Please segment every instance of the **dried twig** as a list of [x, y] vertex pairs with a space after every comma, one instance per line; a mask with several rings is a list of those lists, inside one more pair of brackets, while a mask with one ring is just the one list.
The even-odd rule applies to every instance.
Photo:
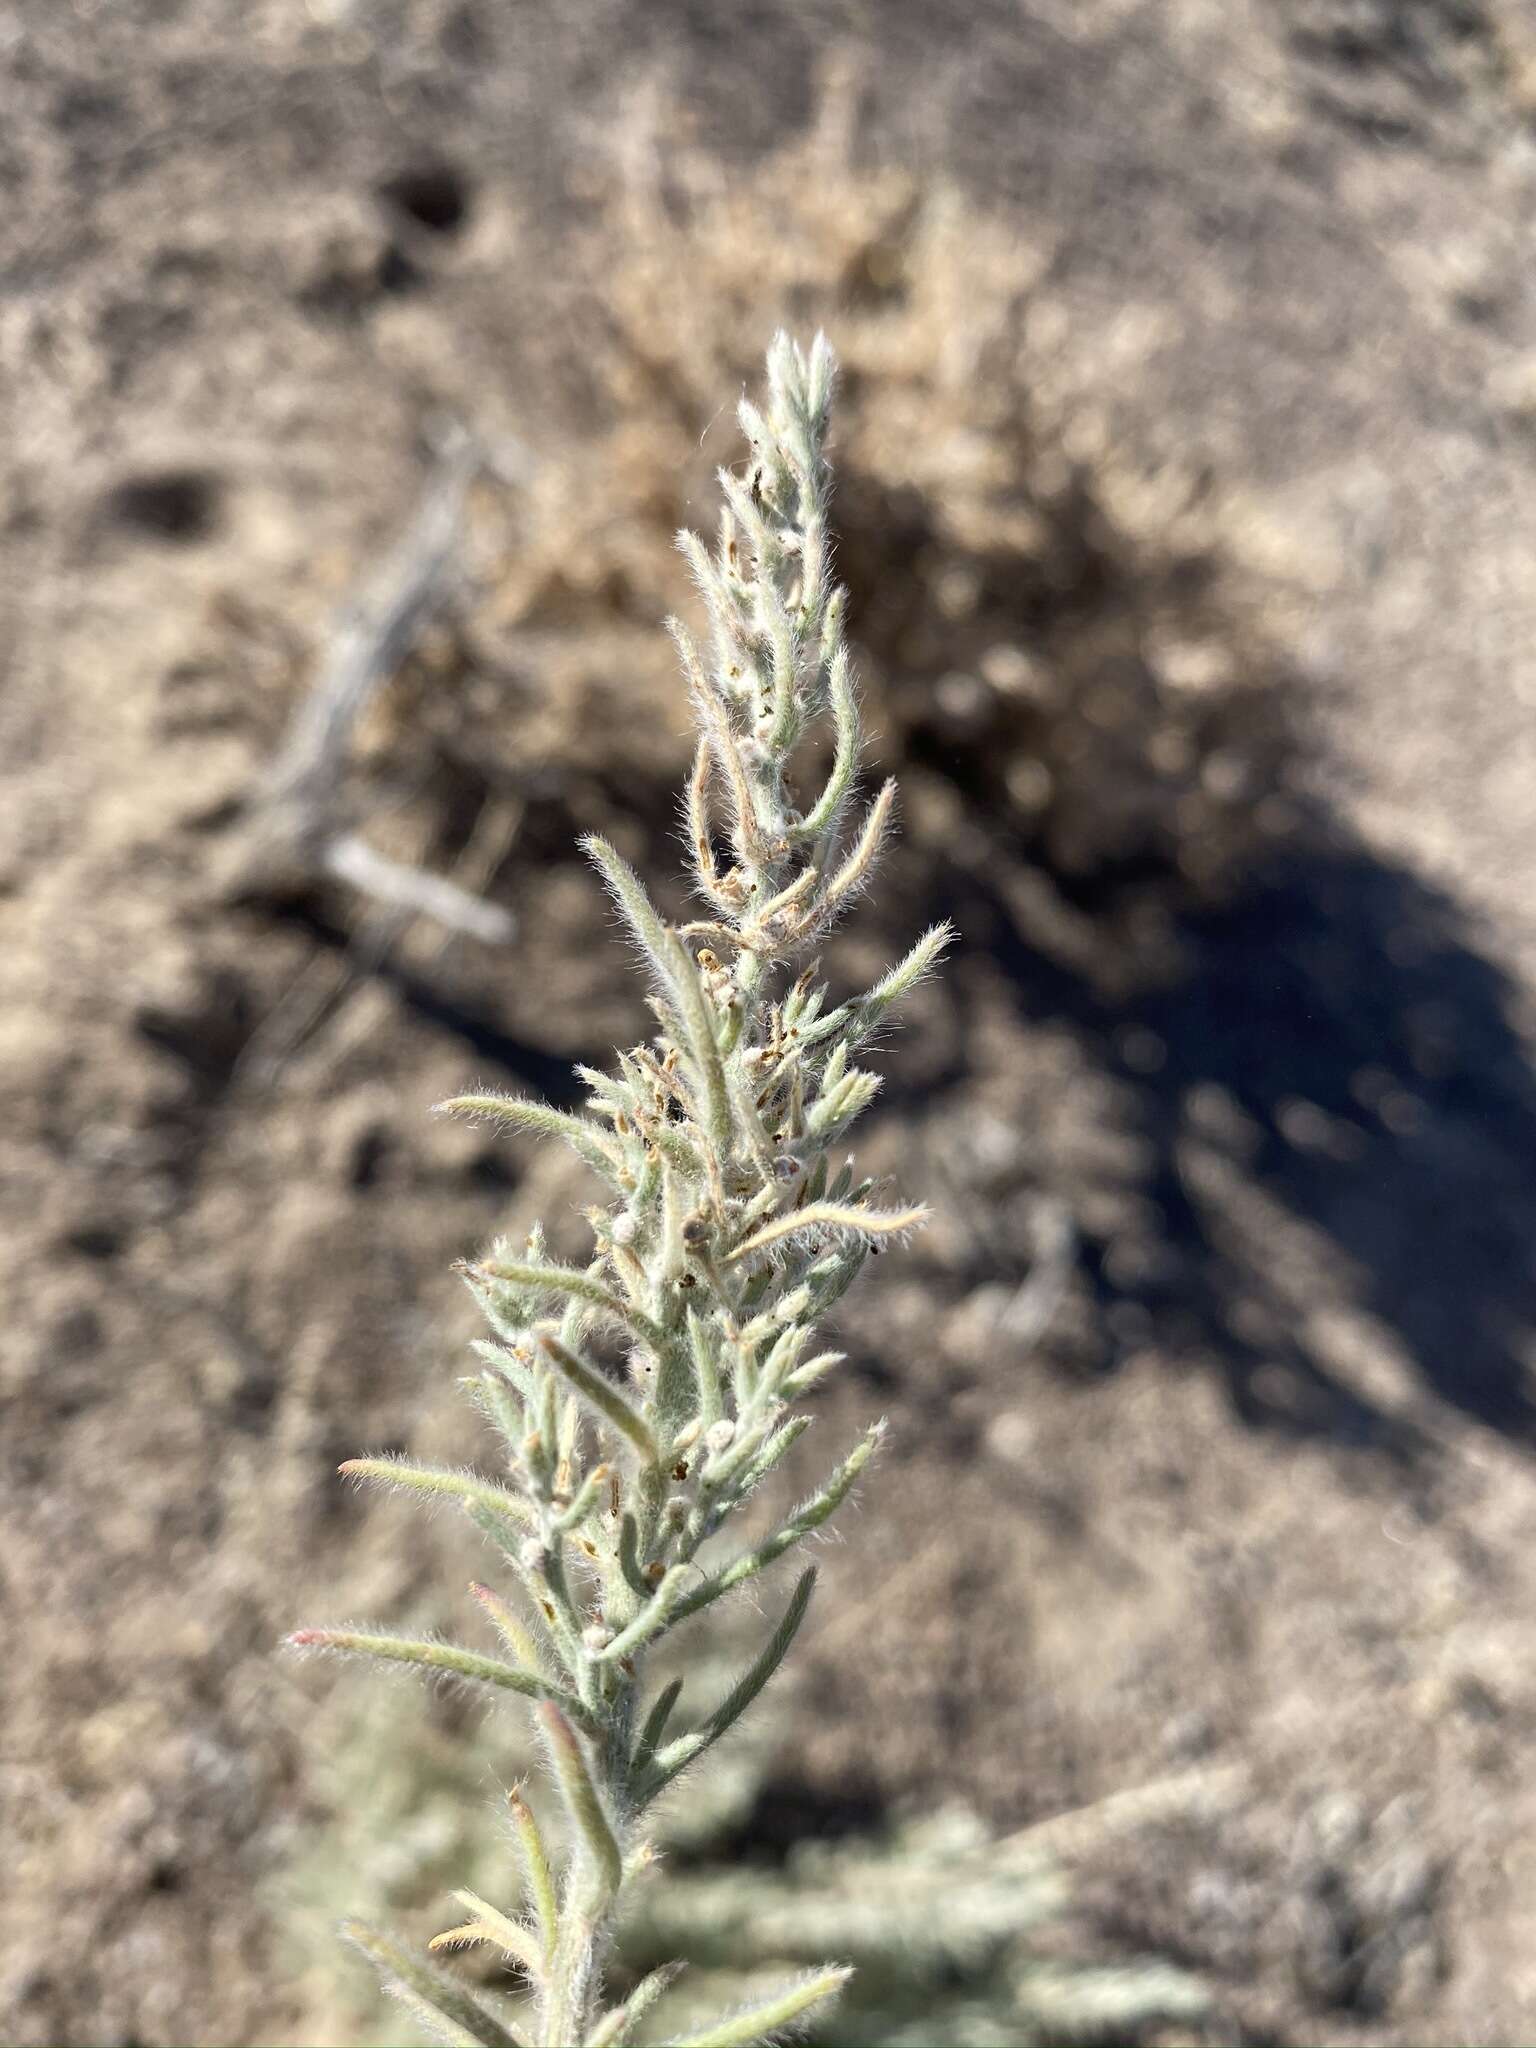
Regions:
[[387, 906], [427, 916], [444, 925], [489, 943], [505, 943], [516, 928], [511, 914], [502, 907], [468, 893], [449, 879], [389, 858], [375, 851], [357, 834], [343, 834], [324, 841], [320, 860], [325, 872], [348, 883]]
[[340, 792], [353, 730], [369, 703], [395, 674], [445, 595], [457, 554], [468, 490], [488, 459], [480, 447], [461, 436], [443, 457], [405, 534], [363, 595], [345, 608], [317, 684], [298, 708], [253, 806], [234, 866], [233, 889], [239, 894], [264, 894], [329, 874], [394, 909], [428, 915], [444, 927], [493, 943], [508, 942], [516, 929], [511, 913], [448, 880], [384, 856], [367, 844], [343, 817]]

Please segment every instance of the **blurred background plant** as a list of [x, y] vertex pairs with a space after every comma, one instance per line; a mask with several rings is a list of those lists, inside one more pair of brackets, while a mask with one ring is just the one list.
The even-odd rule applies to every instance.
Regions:
[[[778, 1842], [779, 1854], [764, 1854], [765, 1836], [794, 1825], [794, 1811], [779, 1812], [790, 1717], [770, 1700], [660, 1811], [658, 1878], [635, 1890], [621, 1924], [612, 1980], [619, 1995], [662, 1962], [684, 1958], [690, 1967], [669, 1996], [665, 2027], [675, 2030], [765, 1993], [788, 1974], [836, 1954], [858, 1970], [841, 2004], [805, 2036], [830, 2048], [877, 2042], [896, 2048], [1025, 2048], [1033, 2042], [1195, 2042], [1216, 2037], [1210, 1992], [1192, 1974], [1156, 1957], [1105, 1957], [1103, 1940], [1072, 1921], [1070, 1879], [1060, 1860], [1032, 1834], [997, 1842], [977, 1814], [958, 1804], [918, 1821]], [[337, 1898], [373, 1923], [426, 1923], [455, 1885], [493, 1898], [505, 1893], [515, 1858], [498, 1787], [531, 1777], [537, 1764], [527, 1734], [509, 1715], [480, 1720], [468, 1742], [464, 1702], [440, 1695], [424, 1730], [418, 1689], [346, 1678], [320, 1708], [314, 1734], [321, 1765], [312, 1789], [326, 1820], [296, 1830], [290, 1863], [271, 1895], [288, 1935], [283, 1967], [295, 1971], [319, 2040], [385, 2047], [398, 2038], [399, 2015], [334, 1941]], [[746, 1637], [689, 1672], [708, 1694], [730, 1679]]]

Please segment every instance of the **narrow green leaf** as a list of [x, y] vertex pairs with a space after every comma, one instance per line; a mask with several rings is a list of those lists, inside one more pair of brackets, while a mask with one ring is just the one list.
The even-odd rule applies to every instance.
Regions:
[[538, 1579], [529, 1569], [522, 1556], [526, 1540], [513, 1535], [502, 1521], [479, 1506], [471, 1505], [467, 1510], [470, 1520], [491, 1540], [509, 1564], [549, 1630], [553, 1649], [570, 1676], [575, 1677], [585, 1662], [579, 1641], [580, 1628], [559, 1561], [554, 1554]]
[[895, 779], [888, 779], [868, 808], [857, 839], [839, 868], [827, 883], [820, 899], [820, 907], [825, 913], [834, 910], [844, 898], [863, 883], [881, 852], [888, 832], [896, 796]]
[[548, 1291], [511, 1284], [486, 1271], [486, 1266], [505, 1260], [517, 1265], [541, 1269], [546, 1262], [541, 1249], [536, 1252], [530, 1243], [518, 1253], [503, 1240], [497, 1238], [487, 1250], [480, 1263], [458, 1262], [453, 1269], [461, 1276], [500, 1339], [515, 1352], [523, 1347], [528, 1326], [542, 1313], [547, 1312]]
[[[385, 1979], [383, 1988], [388, 1996], [412, 2017], [425, 2036], [447, 2048], [477, 2048], [479, 2037], [468, 2029], [461, 2026], [423, 1996], [398, 1980]], [[508, 2023], [508, 2031], [519, 2044], [526, 2038], [513, 2030]]]
[[955, 928], [946, 921], [930, 928], [885, 976], [851, 1005], [854, 1017], [848, 1042], [850, 1051], [856, 1050], [875, 1030], [884, 1014], [927, 976], [956, 937]]
[[[766, 1335], [771, 1335], [773, 1340], [762, 1363], [759, 1376], [764, 1388], [771, 1393], [777, 1390], [797, 1365], [801, 1354], [813, 1333], [811, 1329], [795, 1319], [795, 1310], [785, 1311], [786, 1320], [775, 1314], [761, 1319], [767, 1326]], [[773, 1324], [784, 1320], [784, 1326], [775, 1333]], [[754, 1333], [754, 1342], [760, 1345], [761, 1341]]]
[[582, 1412], [580, 1402], [574, 1394], [568, 1394], [561, 1412], [558, 1436], [559, 1461], [567, 1466], [568, 1471], [573, 1467]]
[[896, 1234], [921, 1226], [932, 1214], [924, 1204], [897, 1211], [881, 1211], [830, 1202], [822, 1202], [788, 1212], [757, 1229], [726, 1256], [729, 1265], [802, 1231], [816, 1228], [832, 1231], [850, 1231], [868, 1237]]
[[856, 1240], [842, 1246], [834, 1255], [818, 1261], [811, 1269], [809, 1279], [812, 1286], [812, 1312], [818, 1317], [825, 1314], [848, 1290], [861, 1271], [871, 1248], [867, 1241]]
[[416, 1666], [518, 1694], [542, 1702], [556, 1702], [585, 1724], [591, 1719], [579, 1701], [535, 1674], [453, 1645], [433, 1641], [346, 1630], [306, 1629], [293, 1633], [287, 1640], [295, 1648], [322, 1648]]
[[489, 1615], [499, 1634], [525, 1667], [543, 1678], [542, 1660], [535, 1640], [518, 1615], [492, 1588], [477, 1581], [470, 1583], [469, 1592]]
[[737, 1126], [760, 1172], [766, 1177], [773, 1177], [776, 1163], [775, 1150], [766, 1133], [756, 1102], [757, 1085], [738, 1063], [733, 1067], [730, 1084], [730, 1099], [735, 1112]]
[[768, 1644], [705, 1724], [668, 1746], [657, 1755], [640, 1796], [643, 1804], [725, 1734], [753, 1703], [782, 1663], [803, 1621], [817, 1577], [814, 1566], [802, 1573], [787, 1609]]
[[582, 848], [601, 872], [620, 911], [642, 949], [646, 953], [663, 985], [670, 985], [671, 975], [667, 943], [669, 931], [634, 870], [607, 840], [596, 834], [589, 834], [581, 841]]
[[653, 1396], [658, 1432], [669, 1441], [698, 1411], [696, 1379], [690, 1348], [676, 1333], [664, 1350], [658, 1362]]
[[[830, 674], [843, 647], [847, 605], [847, 589], [838, 585], [827, 585], [824, 580], [818, 627], [820, 638], [820, 668]], [[824, 689], [820, 695], [824, 706], [830, 693], [830, 689]]]
[[837, 364], [835, 354], [824, 332], [818, 328], [809, 353], [804, 383], [804, 401], [807, 419], [818, 446], [825, 432], [827, 418], [837, 378]]
[[818, 877], [815, 869], [807, 865], [794, 879], [765, 901], [755, 906], [752, 915], [753, 924], [761, 931], [781, 913], [798, 908], [813, 891]]
[[835, 725], [835, 754], [829, 777], [815, 805], [788, 834], [796, 842], [818, 839], [835, 825], [852, 789], [861, 745], [861, 725], [850, 663], [846, 650], [840, 645], [832, 656], [828, 689]]
[[[571, 1533], [579, 1529], [590, 1517], [596, 1508], [612, 1475], [611, 1467], [600, 1463], [587, 1474], [570, 1504], [556, 1517], [555, 1528], [562, 1534]], [[569, 1456], [569, 1451], [562, 1433], [562, 1456]]]
[[821, 1088], [823, 1095], [838, 1084], [846, 1071], [849, 1049], [845, 1040], [840, 1040], [833, 1048], [823, 1067], [821, 1075]]
[[493, 1258], [464, 1268], [471, 1278], [501, 1282], [518, 1287], [577, 1297], [631, 1328], [649, 1344], [658, 1348], [663, 1340], [659, 1327], [587, 1272], [574, 1268]]
[[364, 1482], [389, 1486], [408, 1492], [453, 1497], [467, 1506], [477, 1505], [493, 1513], [528, 1526], [536, 1519], [531, 1504], [504, 1488], [466, 1472], [413, 1464], [392, 1457], [347, 1459], [338, 1469], [342, 1475]]
[[728, 1453], [725, 1459], [707, 1469], [704, 1478], [706, 1485], [717, 1488], [729, 1482], [733, 1502], [740, 1503], [787, 1456], [794, 1443], [813, 1426], [813, 1417], [806, 1415], [792, 1417], [756, 1450], [747, 1441], [735, 1457]]
[[393, 1992], [410, 1994], [407, 2001], [427, 2023], [431, 2023], [419, 2008], [425, 2006], [440, 2030], [440, 2038], [453, 2042], [455, 2048], [527, 2048], [523, 2035], [497, 2018], [455, 1980], [390, 1937], [358, 1921], [348, 1921], [341, 1926], [342, 1936], [369, 1958]]
[[570, 1721], [552, 1702], [544, 1702], [537, 1711], [554, 1772], [573, 1824], [586, 1849], [604, 1901], [618, 1892], [623, 1872], [621, 1851], [592, 1778], [582, 1743]]
[[719, 692], [706, 675], [691, 637], [675, 618], [666, 622], [678, 649], [689, 683], [693, 705], [714, 761], [727, 787], [732, 819], [732, 843], [739, 858], [750, 865], [765, 864], [768, 852], [753, 806], [752, 795], [741, 757], [739, 741]]
[[500, 1435], [511, 1460], [515, 1462], [521, 1458], [522, 1446], [531, 1426], [520, 1403], [515, 1397], [512, 1386], [499, 1368], [460, 1381]]
[[807, 1115], [807, 1132], [823, 1144], [830, 1143], [868, 1108], [882, 1086], [881, 1077], [871, 1072], [856, 1070], [822, 1093]]
[[600, 1661], [613, 1662], [633, 1651], [667, 1626], [690, 1575], [690, 1567], [678, 1565], [670, 1568], [653, 1591], [647, 1604], [633, 1620], [617, 1634], [601, 1653]]
[[524, 1402], [532, 1401], [536, 1392], [536, 1376], [529, 1365], [525, 1363], [506, 1346], [483, 1339], [473, 1339], [470, 1344], [471, 1349], [481, 1361], [510, 1385]]
[[679, 936], [659, 917], [637, 876], [612, 846], [598, 835], [588, 835], [582, 845], [601, 870], [627, 922], [654, 965], [683, 1020], [685, 1049], [690, 1053], [702, 1090], [701, 1120], [713, 1145], [722, 1156], [729, 1148], [731, 1129], [728, 1097], [711, 1008], [700, 981], [696, 965]]
[[716, 482], [747, 538], [753, 552], [765, 568], [772, 568], [781, 559], [783, 551], [745, 485], [729, 471], [722, 468], [716, 470]]
[[585, 2048], [626, 2048], [636, 2026], [687, 1966], [681, 1962], [670, 1962], [649, 1973], [635, 1988], [625, 2002], [602, 2017], [587, 2038]]
[[798, 1980], [761, 2001], [726, 2014], [687, 2035], [673, 2037], [666, 2048], [752, 2048], [782, 2036], [783, 2030], [801, 2023], [815, 2007], [838, 1997], [854, 1973], [850, 1967], [832, 1967]]
[[703, 1126], [717, 1153], [723, 1155], [730, 1149], [731, 1129], [728, 1092], [715, 1031], [714, 1015], [694, 961], [681, 938], [668, 931], [667, 955], [672, 965], [672, 982], [687, 1030], [688, 1047], [703, 1086]]
[[798, 1398], [807, 1392], [832, 1370], [845, 1361], [846, 1354], [835, 1351], [826, 1351], [800, 1365], [787, 1376], [781, 1390], [787, 1397]]
[[648, 1600], [653, 1589], [643, 1572], [639, 1555], [639, 1530], [635, 1515], [625, 1510], [621, 1519], [618, 1552], [620, 1568], [627, 1585], [643, 1600]]
[[767, 741], [770, 751], [777, 754], [787, 753], [793, 746], [799, 729], [799, 708], [796, 696], [798, 676], [798, 652], [793, 624], [770, 583], [762, 586], [762, 600], [767, 616], [768, 636], [772, 652], [774, 719]]
[[600, 2018], [586, 2038], [584, 2048], [623, 2048], [629, 2037], [631, 2017], [627, 2003], [611, 2009]]
[[680, 1676], [671, 1680], [657, 1697], [648, 1714], [634, 1753], [634, 1765], [637, 1771], [650, 1761], [661, 1742], [670, 1716], [683, 1690], [684, 1679]]
[[792, 1547], [830, 1519], [846, 1497], [884, 1435], [884, 1422], [874, 1426], [827, 1482], [783, 1523], [765, 1542], [741, 1556], [706, 1583], [680, 1600], [672, 1616], [674, 1624], [693, 1615], [736, 1587], [759, 1575]]
[[687, 1313], [687, 1329], [697, 1385], [699, 1418], [706, 1429], [723, 1415], [722, 1397], [717, 1348], [703, 1318], [690, 1306]]
[[434, 1113], [492, 1122], [502, 1127], [562, 1140], [587, 1164], [611, 1182], [615, 1182], [619, 1159], [617, 1148], [601, 1129], [583, 1118], [525, 1098], [477, 1093], [452, 1098], [434, 1106]]
[[517, 1786], [508, 1791], [508, 1802], [522, 1857], [529, 1896], [538, 1922], [542, 1951], [546, 1962], [553, 1956], [559, 1929], [559, 1913], [557, 1895], [546, 1848], [534, 1814]]
[[712, 622], [720, 633], [731, 634], [739, 632], [747, 623], [746, 612], [739, 585], [733, 587], [717, 561], [708, 553], [699, 537], [687, 529], [681, 529], [676, 537], [678, 547], [688, 560], [696, 584], [705, 600]]
[[540, 1347], [544, 1355], [586, 1402], [603, 1416], [629, 1441], [645, 1464], [655, 1465], [659, 1455], [655, 1440], [648, 1425], [619, 1389], [602, 1374], [584, 1362], [551, 1335], [545, 1333], [540, 1336]]

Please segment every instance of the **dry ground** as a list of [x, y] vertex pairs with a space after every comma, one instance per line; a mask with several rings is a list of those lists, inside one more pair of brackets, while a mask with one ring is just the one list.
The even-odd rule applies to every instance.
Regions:
[[[451, 1571], [449, 1535], [342, 1496], [333, 1466], [354, 1447], [461, 1445], [450, 1385], [468, 1319], [446, 1267], [492, 1229], [581, 1199], [556, 1166], [427, 1119], [429, 1103], [475, 1077], [561, 1092], [641, 1015], [573, 839], [596, 822], [664, 873], [686, 736], [658, 620], [689, 600], [667, 539], [732, 452], [728, 404], [775, 324], [826, 322], [850, 365], [839, 517], [873, 713], [907, 788], [906, 846], [840, 962], [849, 979], [937, 912], [956, 916], [965, 946], [899, 1045], [874, 1148], [942, 1221], [864, 1285], [826, 1435], [888, 1409], [895, 1447], [829, 1570], [776, 1801], [823, 1824], [963, 1793], [1003, 1827], [1200, 1769], [1222, 1796], [1081, 1854], [1094, 1938], [1173, 1953], [1210, 1975], [1232, 2031], [1256, 2040], [1504, 2042], [1536, 2033], [1533, 1317], [1536, 644], [1536, 16], [1519, 0], [967, 0], [965, 5], [499, 5], [490, 0], [23, 0], [0, 22], [0, 352], [8, 397], [0, 837], [4, 1468], [1, 2035], [18, 2043], [318, 2040], [332, 2021], [280, 1942], [271, 1877], [325, 1810], [307, 1725], [328, 1678], [273, 1659], [281, 1631], [317, 1613], [418, 1610]], [[399, 531], [447, 419], [494, 441], [516, 478], [481, 493], [451, 609], [360, 735], [350, 800], [377, 843], [484, 888], [521, 921], [510, 952], [396, 923], [338, 890], [245, 901], [228, 882], [249, 794], [357, 576]], [[1067, 1229], [1069, 1275], [1043, 1341], [1009, 1317]]]

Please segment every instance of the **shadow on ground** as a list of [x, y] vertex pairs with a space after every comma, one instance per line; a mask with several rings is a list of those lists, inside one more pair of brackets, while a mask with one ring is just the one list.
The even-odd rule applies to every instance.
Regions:
[[1139, 1192], [1153, 1205], [1163, 1242], [1150, 1281], [1120, 1280], [1091, 1231], [1079, 1229], [1080, 1260], [1104, 1310], [1129, 1303], [1185, 1338], [1183, 1346], [1221, 1361], [1237, 1413], [1247, 1421], [1408, 1449], [1406, 1428], [1333, 1378], [1287, 1328], [1290, 1311], [1273, 1297], [1260, 1243], [1241, 1256], [1190, 1186], [1190, 1138], [1228, 1156], [1257, 1190], [1329, 1240], [1351, 1262], [1359, 1305], [1393, 1332], [1432, 1395], [1487, 1426], [1530, 1441], [1536, 1419], [1525, 1366], [1536, 1296], [1530, 1248], [1536, 1228], [1536, 1084], [1509, 1016], [1512, 989], [1502, 971], [1475, 949], [1452, 902], [1413, 875], [1380, 860], [1319, 817], [1232, 902], [1181, 919], [1178, 971], [1165, 986], [1116, 1003], [1039, 953], [1004, 903], [975, 872], [948, 874], [935, 896], [1006, 972], [1026, 1020], [1067, 1023], [1132, 1102], [1147, 1161]]
[[[839, 503], [848, 538], [839, 558], [884, 755], [912, 795], [910, 824], [890, 887], [875, 899], [886, 945], [899, 949], [923, 917], [951, 916], [961, 931], [945, 1068], [903, 1096], [898, 1061], [886, 1105], [913, 1114], [940, 1092], [954, 1098], [998, 1066], [966, 991], [967, 961], [1001, 976], [1024, 1034], [1065, 1030], [1114, 1094], [1114, 1119], [1137, 1162], [1127, 1194], [1143, 1218], [1134, 1248], [1074, 1214], [1080, 1278], [1097, 1311], [1100, 1360], [1126, 1353], [1128, 1330], [1225, 1374], [1236, 1414], [1249, 1423], [1413, 1455], [1432, 1423], [1334, 1370], [1304, 1327], [1314, 1296], [1307, 1260], [1329, 1265], [1335, 1296], [1372, 1319], [1433, 1398], [1523, 1442], [1536, 1436], [1527, 1362], [1536, 1298], [1536, 1083], [1512, 1018], [1514, 990], [1448, 895], [1374, 853], [1315, 800], [1301, 800], [1309, 683], [1233, 591], [1219, 529], [1196, 517], [1150, 542], [1116, 523], [1095, 474], [1051, 463], [1051, 445], [1021, 410], [1010, 441], [1015, 491], [1035, 534], [1028, 549], [967, 547], [939, 505], [915, 490], [895, 497], [855, 470]], [[385, 952], [376, 969], [413, 1011], [516, 1083], [565, 1104], [580, 1094], [568, 1060], [606, 1061], [607, 1045], [544, 1044], [505, 1029], [487, 991], [414, 973]], [[651, 835], [673, 801], [671, 782], [624, 760], [593, 769], [586, 798], [567, 782], [530, 797], [517, 861], [525, 876], [572, 860], [584, 802]], [[437, 767], [444, 830], [486, 799], [460, 751]], [[299, 913], [322, 945], [346, 946], [347, 936], [314, 904]], [[1309, 1234], [1312, 1246], [1280, 1258], [1266, 1215]]]

